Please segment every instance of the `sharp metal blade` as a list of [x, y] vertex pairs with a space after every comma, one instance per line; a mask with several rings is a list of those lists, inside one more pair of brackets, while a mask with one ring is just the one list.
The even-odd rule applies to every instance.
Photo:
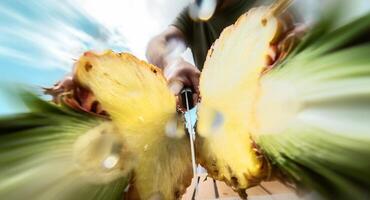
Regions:
[[186, 124], [189, 136], [191, 153], [192, 164], [193, 172], [193, 180], [191, 181], [195, 181], [195, 185], [193, 195], [193, 199], [195, 199], [198, 188], [199, 180], [197, 173], [197, 167], [195, 153], [195, 149], [194, 145], [195, 139], [195, 133], [194, 129], [192, 125], [193, 124], [193, 120], [190, 111], [191, 108], [190, 103], [191, 105], [192, 90], [188, 88], [187, 88], [182, 91], [183, 104], [184, 103], [186, 107], [185, 117], [186, 119]]

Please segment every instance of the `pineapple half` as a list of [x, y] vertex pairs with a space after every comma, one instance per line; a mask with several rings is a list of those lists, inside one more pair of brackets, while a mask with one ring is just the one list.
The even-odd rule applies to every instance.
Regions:
[[[39, 98], [28, 92], [20, 96], [29, 109], [26, 113], [0, 117], [0, 196], [5, 199], [71, 200], [76, 199], [136, 199], [140, 200], [155, 199], [179, 199], [189, 185], [192, 177], [190, 148], [182, 117], [177, 113], [175, 97], [170, 91], [160, 69], [144, 62], [129, 54], [119, 54], [108, 51], [101, 54], [86, 52], [76, 63], [73, 80], [75, 85], [56, 95], [60, 103], [56, 105]], [[97, 114], [81, 108], [77, 103], [92, 103], [95, 108], [100, 106], [104, 113]], [[74, 99], [72, 92], [83, 91], [82, 99]], [[73, 99], [76, 103], [69, 104]]]
[[127, 148], [136, 157], [136, 164], [134, 168], [133, 182], [129, 192], [129, 199], [148, 199], [152, 198], [169, 199], [178, 199], [185, 191], [191, 180], [192, 175], [189, 143], [185, 133], [182, 120], [177, 114], [175, 97], [170, 92], [160, 69], [145, 62], [139, 60], [135, 57], [126, 53], [115, 53], [110, 50], [100, 55], [90, 52], [85, 53], [76, 64], [74, 79], [83, 87], [90, 89], [102, 107], [110, 116], [113, 124], [117, 127], [119, 135], [125, 142]]
[[254, 143], [252, 134], [258, 126], [255, 116], [256, 99], [260, 93], [260, 84], [259, 80], [263, 71], [268, 67], [271, 47], [281, 36], [285, 28], [280, 18], [276, 15], [277, 5], [255, 8], [240, 17], [235, 24], [224, 29], [219, 38], [209, 51], [200, 80], [200, 91], [202, 98], [199, 108], [197, 128], [199, 135], [197, 143], [197, 149], [199, 161], [208, 171], [211, 176], [219, 180], [224, 181], [243, 196], [246, 188], [256, 185], [263, 179], [268, 177], [269, 169], [264, 157], [260, 155]]
[[[281, 20], [284, 8], [290, 2], [282, 0], [269, 7], [255, 8], [239, 18], [235, 24], [225, 29], [208, 53], [200, 80], [201, 101], [199, 105], [197, 128], [197, 152], [199, 161], [213, 178], [224, 181], [242, 196], [246, 198], [245, 189], [273, 176], [295, 184], [296, 188], [314, 190], [316, 194], [328, 199], [367, 199], [370, 185], [369, 173], [370, 161], [370, 56], [370, 12], [355, 20], [345, 23], [337, 23], [339, 17], [346, 17], [348, 12], [339, 13], [338, 8], [324, 14], [306, 34], [295, 48], [284, 58], [269, 66], [270, 47], [280, 40], [285, 26]], [[338, 1], [339, 6], [344, 6], [343, 2]]]

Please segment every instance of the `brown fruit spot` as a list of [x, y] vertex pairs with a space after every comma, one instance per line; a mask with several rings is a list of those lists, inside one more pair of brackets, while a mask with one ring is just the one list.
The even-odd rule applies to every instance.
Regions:
[[264, 20], [263, 18], [261, 22], [263, 26], [266, 26], [267, 23], [267, 19], [264, 18]]
[[238, 184], [238, 179], [234, 176], [232, 177], [231, 178], [231, 182], [232, 186], [237, 187], [238, 187], [239, 183]]
[[174, 193], [175, 199], [179, 199], [181, 195], [179, 190], [176, 190]]
[[89, 72], [92, 68], [93, 67], [91, 63], [87, 62], [86, 62], [84, 67], [87, 72]]

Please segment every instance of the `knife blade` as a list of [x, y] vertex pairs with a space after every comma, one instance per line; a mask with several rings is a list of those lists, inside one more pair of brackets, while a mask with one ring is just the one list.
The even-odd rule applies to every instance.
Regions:
[[193, 108], [194, 107], [192, 98], [193, 94], [193, 91], [189, 88], [184, 88], [181, 92], [181, 97], [182, 103], [185, 107], [186, 109], [186, 113], [185, 111], [184, 116], [186, 120], [186, 127], [188, 131], [190, 143], [191, 154], [193, 173], [193, 180], [191, 180], [195, 182], [194, 186], [195, 185], [192, 199], [195, 199], [197, 193], [199, 181], [199, 178], [197, 174], [197, 168], [195, 152], [195, 148], [194, 144], [195, 140], [195, 132], [193, 126], [193, 122], [192, 116], [190, 112], [191, 108]]

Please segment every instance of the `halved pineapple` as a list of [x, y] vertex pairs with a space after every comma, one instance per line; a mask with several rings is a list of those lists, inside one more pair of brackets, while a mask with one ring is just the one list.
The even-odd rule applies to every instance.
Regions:
[[78, 83], [92, 91], [104, 110], [108, 113], [128, 148], [137, 160], [136, 167], [134, 168], [133, 187], [130, 187], [130, 199], [148, 199], [157, 197], [163, 199], [178, 199], [185, 191], [191, 180], [191, 163], [189, 143], [184, 130], [182, 119], [177, 115], [175, 98], [167, 88], [167, 83], [160, 69], [136, 58], [130, 54], [124, 53], [117, 54], [110, 51], [100, 54], [96, 54], [92, 52], [85, 53], [76, 64], [75, 78]]
[[223, 180], [242, 195], [245, 189], [257, 184], [268, 175], [269, 171], [263, 157], [258, 154], [251, 134], [256, 125], [254, 116], [256, 99], [259, 95], [260, 89], [259, 80], [263, 71], [269, 64], [268, 58], [272, 43], [276, 41], [283, 31], [283, 27], [279, 18], [274, 14], [276, 7], [259, 7], [251, 10], [239, 18], [235, 24], [225, 29], [209, 51], [200, 80], [200, 91], [202, 100], [199, 106], [197, 128], [199, 135], [197, 144], [199, 161], [208, 171], [211, 176], [219, 180]]

